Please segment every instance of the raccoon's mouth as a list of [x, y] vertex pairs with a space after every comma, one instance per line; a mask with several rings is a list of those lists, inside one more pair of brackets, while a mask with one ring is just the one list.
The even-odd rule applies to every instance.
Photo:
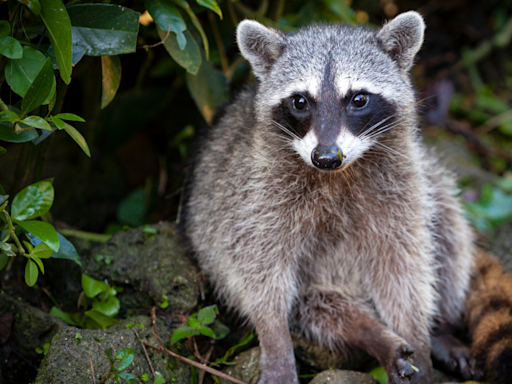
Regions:
[[313, 150], [311, 154], [311, 160], [313, 165], [321, 170], [325, 170], [329, 171], [338, 169], [342, 169], [341, 168], [346, 157], [338, 146], [334, 144], [326, 146], [319, 144]]

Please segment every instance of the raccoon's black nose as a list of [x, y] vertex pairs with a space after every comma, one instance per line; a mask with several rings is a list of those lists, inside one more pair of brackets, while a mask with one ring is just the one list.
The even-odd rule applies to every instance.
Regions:
[[326, 146], [319, 144], [313, 151], [311, 155], [312, 163], [317, 167], [321, 169], [336, 169], [342, 164], [343, 160], [343, 155], [341, 149], [334, 145]]

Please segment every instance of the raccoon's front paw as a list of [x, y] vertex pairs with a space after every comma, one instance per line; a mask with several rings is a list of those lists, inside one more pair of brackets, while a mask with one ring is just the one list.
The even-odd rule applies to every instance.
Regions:
[[387, 384], [404, 384], [409, 383], [412, 377], [415, 373], [413, 362], [414, 349], [407, 344], [403, 344], [398, 348], [394, 351], [394, 355], [392, 358], [390, 366], [387, 370], [389, 380]]
[[476, 360], [471, 353], [470, 349], [467, 347], [459, 340], [452, 335], [447, 334], [432, 336], [431, 339], [431, 351], [433, 359], [440, 365], [443, 370], [449, 373], [460, 376], [465, 380], [479, 380], [483, 379], [483, 372], [476, 368]]

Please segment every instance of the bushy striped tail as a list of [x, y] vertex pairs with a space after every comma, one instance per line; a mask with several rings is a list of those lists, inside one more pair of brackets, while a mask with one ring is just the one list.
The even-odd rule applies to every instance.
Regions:
[[476, 271], [468, 297], [467, 306], [467, 318], [472, 340], [472, 352], [477, 360], [477, 368], [485, 372], [486, 379], [492, 383], [507, 384], [512, 383], [512, 276], [504, 270], [497, 259], [482, 250], [478, 250], [476, 260]]

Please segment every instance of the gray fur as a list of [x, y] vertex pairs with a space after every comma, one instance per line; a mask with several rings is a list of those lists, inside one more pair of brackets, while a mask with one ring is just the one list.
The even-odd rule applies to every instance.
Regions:
[[[437, 163], [435, 154], [428, 153], [418, 137], [415, 95], [407, 71], [423, 41], [423, 21], [416, 12], [408, 12], [385, 25], [380, 31], [341, 25], [313, 25], [294, 34], [283, 34], [252, 21], [244, 21], [238, 26], [237, 39], [242, 53], [250, 62], [260, 83], [241, 92], [206, 138], [199, 151], [190, 181], [184, 219], [185, 229], [202, 268], [210, 277], [220, 298], [250, 321], [258, 331], [262, 353], [262, 377], [259, 383], [289, 384], [298, 383], [288, 326], [298, 327], [307, 335], [341, 352], [360, 347], [376, 357], [387, 370], [392, 384], [409, 382], [407, 370], [411, 346], [416, 350], [414, 361], [421, 371], [411, 377], [413, 383], [431, 383], [430, 331], [435, 324], [457, 325], [461, 318], [472, 265], [472, 234], [462, 214], [452, 177]], [[396, 123], [376, 135], [352, 137], [344, 126], [331, 127], [339, 138], [350, 138], [354, 143], [351, 157], [340, 171], [325, 172], [314, 168], [307, 159], [311, 147], [298, 137], [287, 137], [277, 130], [272, 117], [272, 108], [295, 93], [308, 91], [321, 104], [361, 89], [380, 95], [397, 109]], [[323, 77], [327, 73], [330, 77], [327, 87]]]

